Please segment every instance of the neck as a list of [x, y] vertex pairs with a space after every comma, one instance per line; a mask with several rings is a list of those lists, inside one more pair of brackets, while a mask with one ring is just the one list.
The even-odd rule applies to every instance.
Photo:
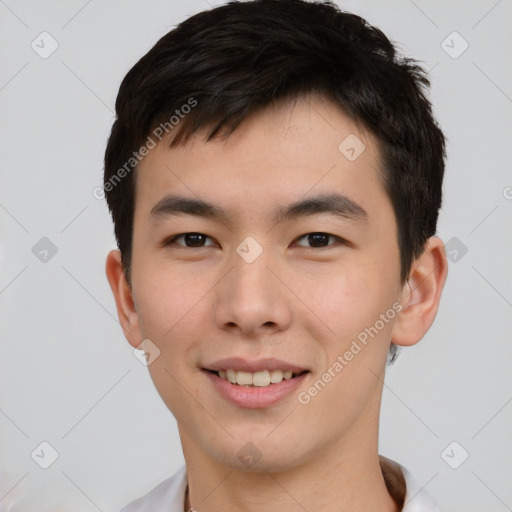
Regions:
[[190, 492], [184, 510], [191, 510], [233, 512], [241, 510], [249, 512], [272, 512], [312, 510], [327, 512], [399, 512], [400, 494], [392, 498], [387, 488], [383, 473], [394, 476], [395, 481], [400, 475], [387, 459], [378, 457], [376, 438], [362, 447], [360, 443], [347, 442], [343, 447], [330, 447], [302, 464], [286, 470], [253, 472], [238, 470], [205, 456], [190, 440], [180, 428], [180, 433], [187, 466], [187, 474]]

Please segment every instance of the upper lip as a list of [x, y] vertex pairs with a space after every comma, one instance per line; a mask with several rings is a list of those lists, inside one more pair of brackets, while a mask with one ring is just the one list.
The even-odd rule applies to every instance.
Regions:
[[232, 357], [219, 360], [205, 366], [204, 369], [215, 371], [233, 369], [231, 370], [250, 372], [252, 373], [265, 370], [275, 370], [290, 371], [293, 373], [300, 373], [308, 369], [282, 360], [274, 358], [267, 358], [256, 360], [248, 360], [237, 357]]

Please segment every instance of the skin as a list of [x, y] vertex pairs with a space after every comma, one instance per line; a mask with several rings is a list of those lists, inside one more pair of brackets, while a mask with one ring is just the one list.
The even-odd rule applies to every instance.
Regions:
[[[147, 338], [159, 348], [160, 354], [148, 368], [156, 388], [177, 421], [187, 467], [190, 502], [198, 511], [341, 511], [390, 512], [399, 510], [386, 489], [378, 457], [378, 423], [386, 359], [391, 339], [396, 345], [409, 346], [421, 340], [435, 319], [448, 267], [443, 242], [432, 236], [423, 254], [414, 263], [407, 283], [401, 284], [396, 218], [378, 172], [379, 154], [375, 139], [324, 98], [310, 97], [262, 110], [248, 118], [228, 139], [204, 142], [205, 131], [196, 133], [185, 145], [169, 150], [162, 143], [152, 150], [137, 169], [131, 289], [123, 273], [119, 250], [108, 253], [106, 269], [124, 334], [134, 348]], [[272, 356], [311, 369], [298, 392], [306, 390], [348, 349], [358, 333], [370, 326], [398, 301], [403, 309], [305, 406], [297, 401], [297, 393], [266, 409], [240, 409], [223, 400], [200, 369], [207, 363], [235, 355], [252, 360]], [[369, 215], [366, 223], [322, 213], [277, 224], [271, 218], [275, 208], [319, 192], [341, 192], [362, 206]], [[230, 211], [229, 224], [188, 215], [152, 218], [150, 211], [169, 192], [205, 199]], [[367, 147], [355, 161], [349, 161], [337, 147], [350, 134], [355, 134]], [[235, 250], [246, 236], [252, 236], [263, 249], [261, 256], [248, 264]], [[250, 441], [261, 458], [254, 466], [247, 467], [237, 454]], [[196, 246], [182, 237], [169, 246], [162, 243], [174, 234], [203, 232], [207, 237]], [[349, 241], [345, 244], [328, 237], [318, 249], [304, 235], [314, 232], [328, 233]]]

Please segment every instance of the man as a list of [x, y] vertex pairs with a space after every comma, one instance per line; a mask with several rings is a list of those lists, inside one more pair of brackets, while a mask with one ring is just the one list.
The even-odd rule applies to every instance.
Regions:
[[340, 11], [334, 4], [293, 0], [264, 0], [232, 3], [192, 16], [162, 38], [129, 72], [120, 86], [114, 123], [105, 156], [105, 193], [113, 217], [118, 247], [107, 256], [106, 271], [124, 333], [131, 346], [145, 349], [150, 374], [162, 399], [177, 420], [186, 467], [122, 510], [126, 512], [157, 510], [235, 511], [386, 512], [439, 510], [406, 469], [378, 454], [378, 423], [386, 361], [395, 359], [397, 347], [414, 345], [425, 335], [435, 318], [448, 269], [443, 243], [435, 234], [444, 174], [445, 142], [424, 92], [429, 79], [414, 61], [399, 56], [385, 35], [358, 16]]

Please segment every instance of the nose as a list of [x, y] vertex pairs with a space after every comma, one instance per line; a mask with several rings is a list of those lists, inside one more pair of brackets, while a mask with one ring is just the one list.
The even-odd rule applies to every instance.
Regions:
[[[215, 317], [218, 327], [225, 330], [236, 331], [248, 337], [258, 337], [275, 331], [286, 330], [289, 326], [292, 317], [291, 306], [292, 295], [286, 285], [286, 278], [276, 259], [272, 257], [271, 251], [264, 250], [253, 260], [254, 253], [249, 257], [245, 256], [255, 247], [241, 245], [230, 261], [230, 269], [215, 289]], [[244, 249], [248, 248], [248, 252], [244, 253]]]

